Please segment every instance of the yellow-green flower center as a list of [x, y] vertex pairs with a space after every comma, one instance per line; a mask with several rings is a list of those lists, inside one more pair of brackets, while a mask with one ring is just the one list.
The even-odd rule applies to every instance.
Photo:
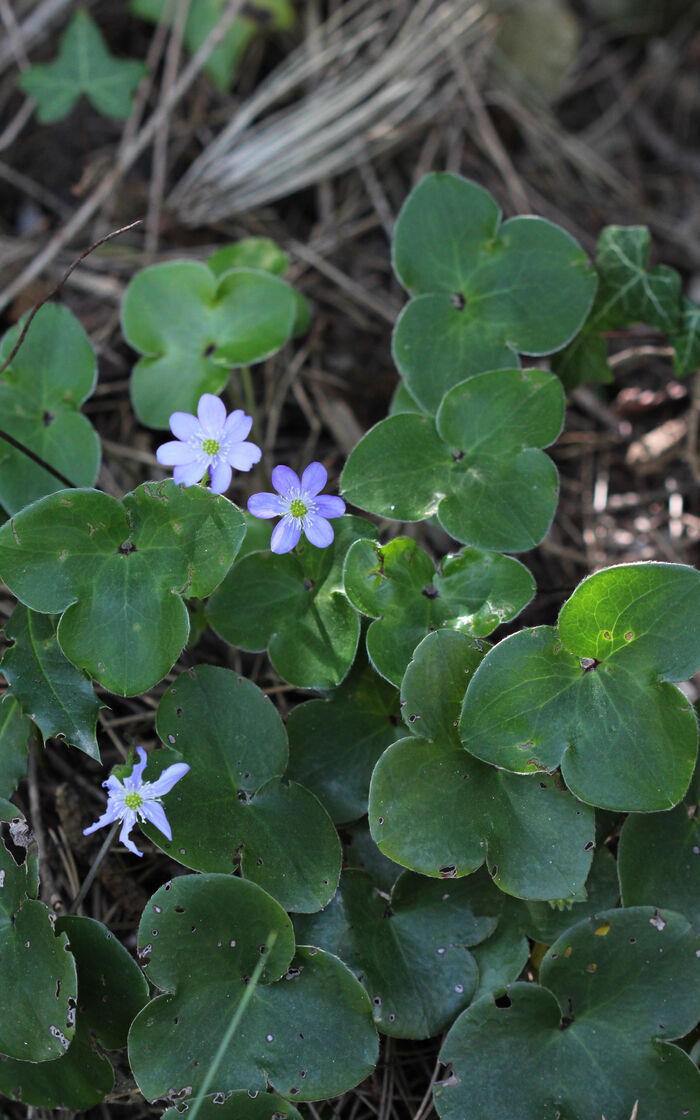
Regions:
[[124, 803], [127, 808], [131, 810], [138, 810], [143, 803], [143, 797], [137, 792], [133, 791], [125, 794], [124, 799]]
[[301, 519], [308, 513], [308, 507], [301, 498], [295, 498], [290, 501], [289, 507], [289, 511], [293, 517]]
[[220, 443], [216, 440], [212, 438], [208, 438], [202, 441], [202, 449], [205, 454], [209, 456], [215, 456], [220, 451]]

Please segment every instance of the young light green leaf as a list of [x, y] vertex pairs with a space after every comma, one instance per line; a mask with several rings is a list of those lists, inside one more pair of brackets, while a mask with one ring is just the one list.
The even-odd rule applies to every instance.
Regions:
[[490, 997], [478, 1000], [459, 1017], [446, 1039], [439, 1057], [452, 1066], [452, 1077], [435, 1088], [436, 1109], [443, 1120], [524, 1120], [550, 1114], [585, 1120], [603, 1115], [609, 1120], [629, 1120], [637, 1101], [640, 1116], [689, 1117], [700, 1095], [700, 1074], [686, 1053], [664, 1040], [682, 1037], [695, 1025], [700, 992], [697, 963], [698, 935], [681, 915], [642, 908], [605, 911], [576, 925], [552, 946], [541, 965], [539, 985], [517, 983], [508, 988], [509, 1006], [497, 1006]]
[[140, 421], [152, 427], [166, 428], [171, 412], [178, 410], [194, 413], [203, 392], [219, 394], [228, 380], [231, 367], [254, 364], [276, 352], [292, 335], [298, 310], [296, 295], [291, 287], [271, 273], [251, 268], [236, 268], [218, 276], [204, 263], [188, 260], [159, 263], [137, 273], [127, 287], [122, 304], [122, 329], [128, 344], [143, 355], [132, 371], [131, 398]]
[[[220, 91], [224, 92], [229, 88], [239, 63], [250, 42], [263, 30], [283, 30], [293, 26], [296, 16], [292, 3], [288, 0], [255, 0], [254, 4], [245, 5], [245, 12], [233, 21], [222, 41], [214, 49], [208, 59], [204, 69]], [[199, 49], [221, 18], [222, 10], [220, 0], [192, 0], [188, 8], [184, 31], [184, 40], [188, 50], [193, 54]], [[130, 9], [134, 14], [153, 23], [158, 23], [164, 15], [172, 22], [175, 12], [171, 6], [166, 13], [166, 0], [131, 0]]]
[[452, 537], [477, 549], [516, 552], [532, 549], [546, 533], [556, 508], [559, 480], [553, 463], [540, 449], [554, 442], [562, 427], [564, 403], [560, 382], [548, 371], [510, 369], [485, 372], [464, 381], [445, 395], [434, 423], [427, 417], [401, 413], [380, 422], [365, 435], [349, 456], [341, 478], [341, 491], [350, 502], [371, 512], [398, 520], [415, 521], [437, 514], [439, 522]]
[[301, 688], [324, 690], [336, 687], [345, 677], [353, 662], [360, 633], [359, 618], [343, 591], [342, 568], [348, 547], [356, 539], [374, 534], [373, 527], [364, 519], [344, 516], [334, 521], [335, 537], [329, 548], [319, 549], [304, 542], [288, 554], [254, 553], [241, 559], [208, 602], [207, 615], [212, 628], [225, 640], [245, 650], [257, 651], [267, 648], [271, 663], [284, 679]]
[[435, 413], [445, 392], [466, 378], [483, 371], [515, 367], [518, 352], [537, 355], [561, 349], [581, 327], [594, 297], [596, 278], [581, 248], [564, 230], [538, 217], [519, 217], [500, 224], [500, 211], [494, 199], [477, 185], [454, 174], [434, 173], [425, 176], [406, 200], [397, 221], [393, 248], [394, 266], [399, 279], [414, 297], [398, 319], [393, 341], [393, 357], [413, 396], [429, 413]]
[[299, 784], [279, 781], [287, 762], [287, 737], [277, 710], [256, 685], [228, 670], [204, 664], [181, 675], [162, 697], [157, 716], [157, 729], [162, 741], [174, 749], [157, 752], [152, 764], [161, 770], [174, 761], [186, 761], [192, 769], [167, 807], [173, 838], [170, 842], [157, 829], [144, 825], [144, 832], [184, 866], [203, 871], [228, 871], [239, 862], [244, 876], [260, 884], [289, 910], [313, 911], [327, 904], [335, 891], [340, 870], [340, 845], [331, 821], [317, 798]]
[[405, 872], [396, 881], [389, 899], [373, 886], [370, 876], [361, 871], [345, 870], [335, 899], [321, 914], [299, 920], [295, 926], [298, 941], [317, 946], [340, 957], [362, 982], [372, 1002], [374, 1020], [379, 1030], [393, 1037], [420, 1039], [438, 1034], [469, 1004], [478, 981], [477, 967], [468, 948], [484, 941], [496, 928], [502, 901], [494, 891], [484, 892], [475, 876], [447, 884]]
[[[0, 379], [0, 406], [3, 428], [78, 486], [92, 486], [96, 481], [100, 464], [100, 443], [92, 424], [78, 410], [94, 389], [97, 372], [95, 357], [91, 344], [81, 325], [65, 306], [49, 303], [40, 308], [33, 320], [20, 348]], [[20, 451], [3, 441], [0, 445], [0, 504], [11, 514], [19, 511], [32, 501], [63, 488], [65, 484]], [[0, 345], [0, 364], [10, 357], [24, 323], [20, 322], [5, 334]]]
[[398, 687], [415, 648], [428, 633], [442, 627], [459, 630], [473, 637], [486, 636], [501, 623], [511, 620], [529, 602], [534, 593], [534, 581], [526, 568], [514, 559], [498, 554], [469, 549], [445, 558], [437, 569], [424, 551], [410, 538], [399, 537], [381, 547], [371, 540], [356, 541], [351, 547], [346, 558], [343, 575], [346, 594], [358, 610], [374, 619], [367, 632], [367, 651], [376, 670]]
[[242, 513], [228, 500], [196, 486], [184, 489], [169, 482], [144, 484], [120, 501], [94, 490], [61, 491], [32, 504], [0, 528], [0, 573], [17, 598], [34, 612], [61, 615], [57, 632], [58, 642], [67, 659], [114, 692], [133, 695], [151, 687], [169, 671], [185, 644], [190, 624], [182, 596], [204, 597], [214, 589], [229, 569], [245, 531]]
[[288, 776], [304, 785], [318, 797], [336, 824], [357, 820], [366, 813], [370, 779], [373, 768], [385, 748], [401, 736], [398, 692], [372, 670], [363, 656], [358, 656], [352, 669], [343, 682], [324, 699], [314, 699], [295, 706], [286, 721], [290, 744], [290, 760]]
[[58, 644], [55, 625], [51, 616], [34, 612], [18, 604], [5, 626], [4, 633], [13, 644], [6, 651], [0, 664], [0, 669], [10, 685], [10, 695], [18, 701], [24, 714], [38, 725], [45, 740], [57, 736], [99, 761], [100, 756], [96, 738], [96, 723], [100, 708], [91, 683], [64, 655]]
[[248, 1004], [238, 1030], [217, 1070], [213, 1092], [276, 1090], [282, 1097], [296, 1101], [322, 1099], [342, 1093], [371, 1073], [377, 1058], [377, 1038], [366, 993], [345, 966], [336, 958], [316, 949], [299, 949], [295, 957], [291, 923], [281, 907], [258, 886], [225, 873], [178, 877], [158, 890], [145, 909], [137, 938], [148, 979], [165, 993], [150, 1001], [135, 1019], [129, 1034], [129, 1058], [137, 1083], [149, 1101], [171, 1092], [175, 1100], [186, 1086], [195, 1098], [222, 1036], [246, 990], [246, 984], [273, 931], [277, 936], [261, 979]]
[[583, 801], [611, 810], [648, 812], [672, 808], [688, 788], [697, 752], [698, 724], [685, 694], [668, 682], [686, 679], [700, 665], [700, 633], [696, 623], [700, 610], [700, 573], [682, 565], [641, 563], [604, 569], [584, 580], [561, 610], [558, 630], [543, 626], [508, 637], [488, 654], [469, 685], [460, 722], [461, 741], [470, 753], [492, 764], [519, 773], [560, 769], [568, 787]]
[[87, 11], [78, 9], [61, 37], [58, 56], [51, 65], [32, 65], [19, 76], [17, 83], [22, 91], [37, 102], [37, 118], [42, 123], [51, 123], [68, 116], [81, 94], [85, 94], [98, 112], [108, 117], [125, 118], [130, 115], [133, 92], [147, 69], [143, 63], [133, 59], [116, 59], [108, 50], [99, 28]]

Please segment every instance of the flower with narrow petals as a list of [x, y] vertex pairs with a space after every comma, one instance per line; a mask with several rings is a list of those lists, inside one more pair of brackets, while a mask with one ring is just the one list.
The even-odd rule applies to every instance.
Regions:
[[156, 453], [157, 461], [162, 465], [174, 467], [174, 483], [189, 486], [202, 482], [208, 470], [211, 490], [218, 494], [224, 493], [230, 486], [233, 468], [239, 471], [249, 471], [261, 458], [261, 448], [246, 439], [252, 425], [252, 419], [239, 408], [227, 416], [225, 406], [218, 396], [206, 393], [200, 397], [196, 415], [175, 411], [169, 418], [170, 429], [177, 438], [160, 446]]
[[314, 547], [323, 548], [331, 544], [335, 533], [328, 519], [341, 516], [345, 511], [345, 504], [342, 498], [319, 494], [327, 482], [327, 471], [320, 462], [312, 462], [303, 473], [301, 481], [296, 473], [287, 466], [279, 465], [273, 469], [271, 479], [277, 493], [258, 493], [251, 496], [248, 502], [248, 511], [255, 517], [265, 519], [277, 516], [283, 517], [273, 531], [271, 539], [271, 551], [278, 554], [289, 552], [297, 545], [302, 532]]
[[155, 782], [143, 781], [143, 772], [147, 764], [147, 754], [140, 745], [137, 749], [140, 761], [134, 765], [131, 774], [122, 781], [112, 774], [102, 785], [109, 790], [107, 808], [97, 822], [82, 831], [84, 835], [88, 835], [103, 827], [118, 821], [123, 821], [119, 836], [121, 843], [137, 856], [143, 855], [128, 836], [138, 821], [145, 819], [156, 827], [168, 840], [172, 839], [171, 828], [159, 800], [190, 770], [189, 764], [177, 763], [166, 768]]

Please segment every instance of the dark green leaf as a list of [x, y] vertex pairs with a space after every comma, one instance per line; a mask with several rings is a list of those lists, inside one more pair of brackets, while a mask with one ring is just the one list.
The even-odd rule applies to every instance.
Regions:
[[204, 871], [229, 871], [240, 861], [242, 873], [268, 890], [289, 910], [309, 911], [327, 904], [334, 892], [340, 871], [340, 848], [337, 835], [325, 810], [313, 795], [297, 784], [279, 782], [287, 761], [287, 737], [281, 719], [269, 699], [253, 683], [225, 669], [204, 665], [180, 675], [162, 698], [157, 714], [157, 729], [161, 739], [175, 750], [158, 752], [153, 761], [161, 770], [177, 759], [186, 761], [192, 768], [169, 802], [167, 812], [174, 838], [168, 842], [157, 829], [145, 825], [144, 831], [162, 848], [185, 866]]
[[330, 906], [322, 913], [300, 920], [296, 927], [298, 940], [317, 946], [340, 957], [361, 980], [370, 997], [376, 1026], [390, 1036], [418, 1039], [430, 1037], [442, 1031], [470, 1001], [477, 983], [477, 968], [468, 947], [483, 942], [496, 927], [501, 904], [489, 891], [485, 896], [475, 876], [448, 884], [404, 872], [396, 881], [389, 900], [373, 886], [370, 877], [362, 871], [344, 871], [339, 890]]
[[[599, 281], [595, 301], [581, 333], [563, 352], [554, 358], [552, 366], [569, 390], [586, 381], [608, 382], [612, 380], [612, 373], [608, 364], [605, 332], [643, 322], [672, 335], [680, 331], [679, 345], [682, 355], [692, 343], [692, 325], [683, 322], [680, 275], [674, 270], [664, 266], [648, 267], [650, 240], [649, 229], [639, 226], [608, 226], [601, 233], [597, 248], [596, 265]], [[677, 355], [676, 360], [684, 368], [685, 360]], [[690, 327], [690, 337], [684, 338], [682, 333]]]
[[534, 592], [534, 582], [529, 572], [517, 561], [499, 554], [467, 549], [456, 555], [446, 557], [437, 570], [425, 552], [411, 538], [396, 538], [383, 547], [366, 539], [355, 542], [349, 550], [344, 567], [344, 586], [349, 599], [359, 611], [377, 620], [370, 625], [367, 635], [367, 649], [374, 667], [398, 688], [415, 647], [430, 632], [442, 627], [459, 630], [473, 637], [485, 636], [502, 623], [510, 620], [529, 602]]
[[207, 613], [211, 625], [222, 638], [241, 649], [257, 651], [267, 648], [271, 662], [282, 677], [298, 687], [323, 690], [336, 687], [346, 675], [354, 659], [360, 632], [358, 616], [346, 597], [343, 589], [342, 568], [347, 549], [354, 540], [374, 534], [373, 527], [364, 519], [345, 516], [334, 521], [335, 539], [327, 549], [318, 549], [304, 542], [288, 554], [252, 553], [241, 560], [209, 601]]
[[129, 1035], [129, 1057], [137, 1083], [149, 1101], [171, 1092], [175, 1099], [188, 1086], [188, 1095], [196, 1096], [271, 934], [277, 934], [259, 984], [253, 993], [235, 1035], [224, 1053], [209, 1090], [215, 1092], [273, 1090], [296, 1101], [322, 1099], [342, 1093], [372, 1072], [377, 1056], [377, 1042], [368, 997], [353, 976], [337, 959], [317, 950], [300, 949], [295, 957], [291, 923], [280, 906], [255, 884], [227, 875], [180, 876], [157, 891], [145, 909], [137, 937], [149, 980], [165, 993], [152, 1000], [135, 1019]]
[[675, 910], [697, 925], [700, 921], [700, 818], [698, 814], [699, 791], [697, 776], [683, 802], [670, 811], [661, 813], [629, 816], [621, 831], [618, 852], [618, 868], [623, 904], [627, 906], [652, 905]]
[[346, 679], [325, 699], [315, 699], [293, 707], [287, 721], [290, 749], [289, 777], [300, 782], [317, 796], [337, 824], [352, 821], [366, 814], [370, 778], [373, 768], [384, 749], [401, 736], [398, 693], [373, 671], [363, 658], [358, 658]]
[[596, 281], [582, 250], [566, 232], [549, 222], [535, 217], [519, 217], [500, 224], [500, 211], [494, 199], [479, 186], [451, 173], [435, 173], [425, 176], [405, 201], [396, 225], [393, 262], [399, 279], [415, 298], [407, 306], [398, 320], [393, 342], [394, 359], [413, 396], [428, 412], [435, 413], [445, 392], [464, 379], [483, 371], [516, 366], [518, 353], [543, 354], [562, 348], [578, 331], [592, 303]]
[[[92, 486], [96, 481], [100, 463], [100, 443], [92, 424], [77, 410], [94, 389], [97, 372], [95, 357], [91, 344], [81, 325], [65, 306], [46, 303], [35, 316], [20, 348], [0, 380], [0, 409], [3, 429], [79, 486]], [[15, 513], [34, 500], [63, 488], [65, 484], [4, 440], [0, 445], [0, 502], [9, 513]], [[0, 344], [0, 364], [7, 360], [17, 342], [23, 321], [7, 332]]]
[[12, 645], [5, 652], [0, 667], [11, 688], [11, 695], [19, 702], [23, 713], [38, 725], [45, 740], [56, 735], [99, 761], [100, 756], [96, 738], [96, 722], [101, 705], [95, 695], [91, 682], [65, 657], [58, 644], [54, 622], [51, 616], [35, 613], [18, 604], [3, 630]]
[[63, 613], [57, 631], [59, 645], [68, 659], [113, 691], [124, 695], [139, 693], [151, 687], [169, 671], [188, 637], [189, 621], [182, 595], [202, 597], [210, 593], [228, 571], [244, 533], [243, 514], [226, 499], [199, 487], [181, 488], [170, 482], [144, 484], [120, 502], [105, 493], [89, 490], [63, 491], [39, 500], [0, 528], [0, 572], [15, 596], [30, 609], [47, 614]]
[[675, 350], [673, 362], [676, 377], [681, 377], [685, 376], [700, 368], [700, 307], [690, 299], [684, 299], [682, 305], [682, 312], [680, 324], [677, 330], [671, 333], [670, 340]]
[[516, 552], [530, 549], [544, 537], [556, 508], [558, 485], [556, 467], [540, 449], [555, 440], [562, 426], [564, 402], [559, 380], [546, 371], [510, 369], [484, 372], [458, 385], [445, 395], [433, 426], [427, 417], [401, 413], [382, 421], [367, 433], [348, 458], [341, 480], [342, 492], [351, 503], [377, 514], [399, 520], [419, 520], [437, 513], [439, 522], [452, 537], [479, 549]]
[[26, 835], [26, 823], [17, 809], [7, 801], [0, 801], [0, 990], [4, 994], [0, 1019], [0, 1054], [27, 1062], [46, 1062], [58, 1059], [66, 1051], [75, 1032], [75, 1011], [77, 995], [76, 965], [65, 934], [55, 934], [49, 909], [36, 899], [37, 885], [34, 856], [27, 850], [21, 863], [19, 852], [22, 835]]
[[0, 703], [0, 797], [9, 797], [27, 775], [27, 758], [29, 743], [33, 728], [31, 721], [22, 714], [18, 701], [7, 692]]
[[460, 1016], [442, 1046], [441, 1061], [452, 1064], [452, 1078], [435, 1089], [436, 1107], [443, 1120], [528, 1120], [542, 1116], [586, 1120], [603, 1115], [609, 1120], [629, 1120], [638, 1101], [640, 1117], [690, 1117], [700, 1095], [700, 1076], [685, 1052], [663, 1040], [681, 1037], [695, 1025], [700, 992], [696, 954], [700, 941], [685, 919], [672, 913], [638, 908], [608, 911], [578, 924], [551, 947], [540, 970], [541, 986], [517, 983], [509, 989], [509, 1006], [498, 1006], [489, 998], [479, 1000]]
[[646, 812], [673, 807], [686, 792], [697, 753], [697, 721], [685, 694], [668, 682], [690, 677], [700, 662], [700, 631], [695, 623], [700, 605], [700, 574], [687, 566], [666, 564], [632, 564], [601, 570], [583, 582], [561, 610], [558, 630], [544, 626], [509, 637], [488, 654], [470, 684], [461, 716], [461, 737], [466, 748], [480, 759], [515, 772], [551, 771], [560, 766], [567, 785], [582, 800], [611, 810]]

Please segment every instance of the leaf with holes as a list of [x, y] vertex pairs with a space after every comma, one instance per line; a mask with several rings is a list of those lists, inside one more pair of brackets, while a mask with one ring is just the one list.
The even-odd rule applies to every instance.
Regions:
[[516, 552], [532, 549], [546, 534], [557, 504], [558, 478], [555, 466], [541, 449], [556, 440], [563, 422], [564, 401], [560, 383], [548, 371], [507, 369], [484, 372], [456, 386], [444, 397], [435, 421], [415, 414], [397, 414], [377, 423], [350, 453], [341, 478], [341, 490], [348, 501], [369, 512], [403, 521], [418, 521], [436, 514], [441, 525], [453, 538], [479, 549]]
[[120, 501], [94, 490], [63, 491], [32, 504], [0, 528], [0, 573], [14, 595], [34, 612], [61, 615], [57, 630], [58, 644], [68, 659], [107, 688], [122, 695], [135, 695], [153, 686], [171, 669], [187, 639], [190, 620], [182, 596], [202, 597], [210, 593], [228, 571], [244, 533], [243, 515], [230, 501], [199, 487], [182, 488], [171, 482], [146, 483]]
[[70, 113], [79, 97], [85, 94], [97, 111], [106, 116], [121, 119], [128, 117], [131, 111], [133, 94], [139, 82], [146, 72], [145, 64], [134, 59], [118, 59], [109, 52], [99, 28], [87, 11], [78, 9], [62, 34], [57, 59], [49, 65], [36, 64], [23, 71], [17, 80], [17, 84], [25, 94], [35, 100], [37, 117], [40, 122], [46, 124], [62, 119]]
[[358, 656], [350, 672], [343, 682], [324, 699], [314, 699], [295, 706], [288, 716], [287, 725], [291, 751], [288, 776], [300, 782], [317, 796], [337, 824], [356, 820], [366, 813], [370, 779], [373, 768], [384, 749], [401, 736], [398, 692], [376, 674], [363, 656]]
[[554, 779], [520, 778], [471, 758], [458, 743], [457, 730], [459, 711], [468, 678], [477, 671], [483, 653], [462, 633], [442, 629], [428, 636], [418, 647], [404, 678], [401, 695], [404, 717], [419, 738], [404, 738], [387, 749], [375, 768], [370, 788], [369, 821], [373, 838], [385, 855], [406, 867], [425, 875], [444, 878], [469, 875], [485, 863], [498, 888], [525, 899], [571, 899], [584, 884], [589, 868], [594, 841], [594, 813], [558, 787]]
[[157, 730], [163, 742], [173, 748], [153, 755], [154, 773], [181, 759], [191, 766], [187, 779], [168, 801], [168, 818], [174, 838], [170, 842], [156, 829], [144, 823], [144, 831], [165, 851], [185, 866], [202, 871], [229, 871], [240, 861], [242, 875], [260, 884], [289, 910], [313, 911], [327, 904], [336, 888], [340, 871], [340, 844], [329, 816], [314, 795], [295, 782], [279, 781], [286, 767], [288, 749], [285, 728], [274, 706], [255, 684], [224, 668], [203, 665], [180, 675], [163, 696], [157, 713]]
[[19, 702], [7, 692], [0, 702], [0, 798], [12, 796], [19, 784], [27, 776], [27, 757], [33, 726], [30, 720], [21, 713]]
[[370, 876], [360, 870], [345, 870], [338, 891], [330, 906], [318, 915], [300, 919], [296, 925], [297, 940], [316, 945], [340, 957], [360, 979], [372, 1000], [374, 1019], [378, 1029], [392, 1037], [422, 1039], [440, 1033], [469, 1004], [478, 981], [478, 969], [468, 948], [484, 941], [495, 929], [502, 904], [494, 892], [481, 890], [481, 881], [473, 877], [446, 884], [429, 880], [406, 871], [399, 876], [388, 899], [373, 886]]
[[172, 261], [156, 264], [137, 273], [128, 285], [122, 302], [122, 330], [128, 344], [143, 355], [132, 370], [131, 397], [139, 420], [154, 428], [167, 428], [170, 414], [178, 410], [193, 413], [203, 392], [219, 394], [228, 381], [231, 368], [259, 362], [276, 352], [292, 335], [297, 314], [297, 300], [293, 289], [277, 277], [259, 269], [235, 268], [218, 276], [205, 264], [195, 261]]
[[489, 653], [470, 682], [459, 723], [462, 742], [472, 755], [511, 772], [553, 771], [559, 766], [567, 786], [584, 802], [612, 810], [649, 812], [672, 808], [683, 796], [691, 779], [697, 751], [698, 731], [695, 713], [684, 694], [670, 682], [686, 680], [700, 666], [700, 573], [681, 564], [641, 563], [603, 569], [583, 581], [559, 612], [558, 628], [540, 627], [508, 637]]
[[[242, 6], [246, 11], [232, 22], [223, 39], [212, 51], [204, 67], [205, 71], [220, 91], [224, 92], [229, 88], [241, 58], [252, 40], [263, 30], [285, 30], [294, 25], [295, 12], [290, 0], [255, 0]], [[188, 6], [183, 36], [186, 47], [192, 55], [200, 48], [222, 17], [221, 0], [192, 0]], [[130, 7], [132, 13], [152, 23], [158, 23], [163, 17], [171, 23], [178, 12], [164, 0], [131, 0]]]
[[0, 799], [0, 989], [3, 993], [3, 1013], [0, 1019], [0, 1054], [27, 1062], [49, 1062], [60, 1058], [68, 1048], [75, 1032], [75, 1013], [77, 994], [76, 966], [65, 933], [55, 934], [50, 911], [37, 897], [36, 859], [29, 844], [30, 833], [19, 811], [10, 802]]
[[257, 885], [226, 873], [179, 877], [159, 889], [147, 904], [139, 927], [138, 944], [148, 980], [164, 993], [151, 1000], [136, 1018], [129, 1033], [129, 1057], [136, 1082], [149, 1101], [167, 1094], [176, 1100], [181, 1092], [196, 1097], [271, 933], [277, 938], [268, 952], [260, 982], [251, 997], [235, 1035], [223, 1053], [208, 1092], [263, 1091], [269, 1087], [293, 1102], [330, 1098], [354, 1086], [374, 1069], [378, 1046], [368, 997], [350, 971], [336, 958], [317, 949], [295, 949], [291, 922], [280, 906]]
[[621, 831], [618, 852], [618, 868], [623, 904], [627, 906], [653, 905], [675, 910], [696, 924], [700, 923], [700, 818], [697, 813], [700, 799], [700, 774], [697, 773], [683, 802], [670, 811], [642, 816], [630, 815], [626, 820]]
[[8, 1060], [0, 1064], [0, 1091], [10, 1098], [40, 1108], [87, 1109], [102, 1101], [114, 1085], [114, 1074], [110, 1063], [95, 1046], [95, 1038], [107, 1051], [125, 1048], [130, 1023], [149, 997], [147, 985], [133, 958], [105, 926], [90, 918], [64, 914], [56, 919], [56, 933], [68, 935], [70, 950], [76, 960], [78, 983], [78, 999], [76, 1032], [67, 1052], [54, 1061], [38, 1062]]
[[[20, 348], [0, 380], [0, 409], [3, 429], [78, 486], [92, 486], [96, 481], [100, 464], [100, 441], [92, 425], [78, 408], [94, 391], [97, 373], [95, 356], [90, 342], [81, 325], [65, 306], [46, 303], [36, 314]], [[12, 515], [31, 502], [66, 486], [51, 473], [5, 441], [0, 441], [0, 504]], [[23, 320], [4, 335], [0, 347], [0, 366], [8, 359], [18, 340]]]
[[348, 673], [356, 653], [360, 630], [359, 617], [345, 595], [342, 578], [342, 568], [347, 550], [355, 539], [374, 535], [373, 527], [364, 519], [344, 515], [334, 522], [335, 538], [329, 548], [319, 549], [303, 541], [292, 553], [280, 555], [264, 552], [250, 554], [237, 563], [208, 603], [207, 616], [214, 630], [226, 641], [244, 650], [259, 651], [267, 648], [272, 665], [283, 678], [298, 687], [324, 690], [336, 687]]
[[[198, 1104], [198, 1120], [302, 1120], [301, 1114], [292, 1104], [273, 1092], [244, 1092], [240, 1091], [223, 1094], [208, 1094], [205, 1098], [188, 1096], [186, 1102], [191, 1110]], [[161, 1120], [182, 1120], [182, 1110], [174, 1106], [163, 1112]]]
[[574, 926], [548, 950], [540, 970], [540, 985], [516, 983], [508, 991], [508, 1006], [498, 1006], [489, 998], [478, 1000], [460, 1016], [445, 1039], [439, 1059], [452, 1065], [452, 1077], [435, 1088], [435, 1105], [442, 1120], [529, 1120], [535, 1116], [565, 1116], [571, 1120], [586, 1120], [603, 1115], [609, 1120], [629, 1120], [638, 1100], [640, 1117], [691, 1117], [700, 1097], [700, 1074], [686, 1052], [667, 1041], [685, 1036], [697, 1023], [700, 982], [697, 957], [700, 938], [683, 916], [641, 908], [605, 911]]
[[681, 279], [677, 271], [662, 265], [649, 268], [650, 233], [645, 226], [608, 226], [602, 232], [598, 242], [596, 260], [598, 287], [595, 300], [581, 332], [566, 349], [553, 359], [552, 367], [569, 390], [586, 381], [612, 382], [613, 376], [607, 361], [606, 331], [643, 322], [671, 335], [683, 330]]
[[45, 740], [57, 736], [99, 761], [100, 756], [96, 738], [96, 723], [101, 705], [95, 695], [91, 682], [66, 658], [58, 644], [55, 625], [51, 616], [34, 612], [18, 604], [4, 628], [4, 634], [12, 643], [3, 656], [0, 669], [10, 685], [10, 695], [20, 703], [22, 712], [38, 725]]
[[501, 224], [501, 211], [492, 196], [476, 184], [450, 173], [433, 173], [425, 176], [405, 201], [396, 224], [393, 249], [394, 271], [413, 297], [397, 320], [393, 341], [393, 357], [413, 397], [428, 413], [436, 413], [444, 394], [466, 378], [485, 370], [506, 369], [517, 365], [517, 353], [540, 355], [563, 348], [580, 328], [590, 308], [597, 281], [580, 246], [561, 228], [539, 217], [518, 217]]
[[429, 557], [411, 538], [398, 537], [381, 547], [371, 540], [356, 541], [351, 547], [346, 558], [343, 575], [346, 593], [357, 610], [377, 620], [370, 624], [366, 638], [368, 654], [377, 671], [398, 687], [416, 646], [430, 632], [442, 627], [458, 630], [474, 637], [486, 636], [499, 625], [514, 618], [534, 595], [534, 579], [518, 561], [500, 554], [467, 549], [456, 555], [446, 557], [436, 569]]

